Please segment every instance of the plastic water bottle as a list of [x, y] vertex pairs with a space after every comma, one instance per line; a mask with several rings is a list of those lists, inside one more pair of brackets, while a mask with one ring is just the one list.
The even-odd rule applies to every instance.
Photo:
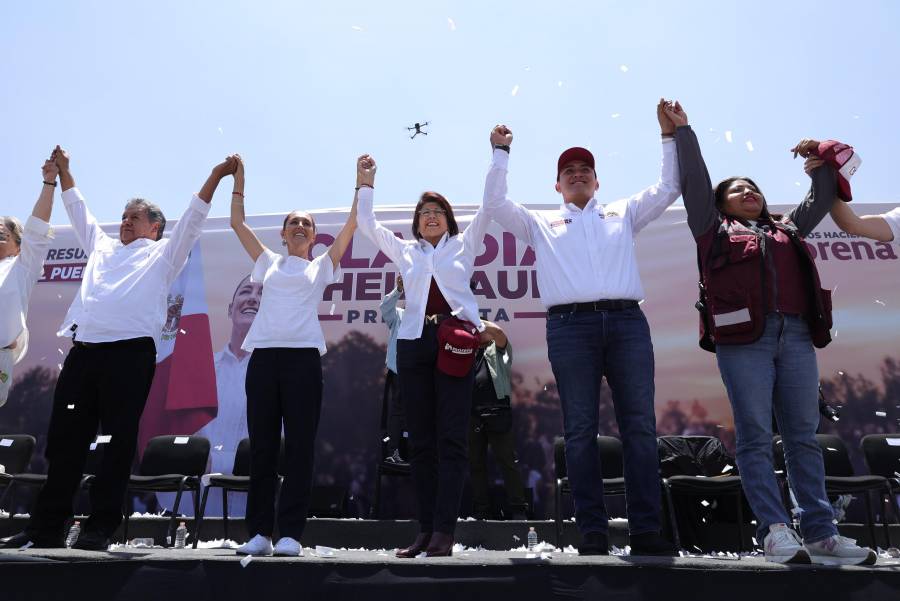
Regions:
[[537, 547], [538, 541], [537, 535], [534, 527], [530, 527], [527, 536], [527, 548], [529, 552], [534, 552], [536, 547]]
[[187, 530], [185, 522], [181, 522], [179, 526], [176, 530], [176, 534], [174, 548], [179, 549], [184, 549], [186, 544]]
[[65, 544], [66, 548], [71, 548], [78, 538], [80, 533], [80, 522], [76, 520], [70, 528], [66, 538]]

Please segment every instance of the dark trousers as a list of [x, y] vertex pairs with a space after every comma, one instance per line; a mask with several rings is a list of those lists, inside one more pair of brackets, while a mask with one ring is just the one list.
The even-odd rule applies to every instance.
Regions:
[[398, 340], [398, 367], [409, 435], [410, 463], [417, 496], [420, 531], [453, 534], [459, 511], [459, 506], [467, 468], [467, 435], [474, 378], [473, 372], [462, 378], [446, 375], [436, 369], [437, 355], [436, 324], [425, 324], [421, 338], [414, 340]]
[[101, 466], [90, 487], [91, 515], [82, 530], [98, 532], [109, 538], [122, 522], [123, 501], [135, 453], [140, 418], [146, 402], [156, 367], [155, 344], [149, 337], [86, 346], [77, 343], [67, 355], [56, 385], [47, 441], [48, 479], [39, 494], [26, 531], [34, 537], [59, 537], [73, 512], [73, 498], [79, 487], [89, 446], [97, 434], [99, 427], [103, 434], [111, 437], [104, 450]]
[[253, 351], [248, 364], [246, 380], [247, 414], [251, 460], [250, 485], [246, 513], [246, 524], [249, 535], [273, 536], [275, 521], [275, 496], [282, 427], [283, 423], [285, 446], [283, 473], [284, 479], [279, 500], [278, 523], [280, 535], [299, 540], [305, 527], [309, 505], [313, 474], [315, 436], [320, 418], [323, 383], [320, 355], [316, 348], [260, 348]]
[[654, 356], [648, 323], [640, 308], [611, 311], [581, 312], [547, 315], [547, 335], [548, 355], [558, 387], [564, 422], [566, 458], [575, 507], [576, 524], [581, 533], [608, 532], [608, 516], [605, 504], [597, 446], [600, 384], [604, 375], [609, 384], [622, 443], [628, 520], [631, 535], [660, 531], [661, 495], [654, 406]]
[[490, 432], [477, 418], [473, 418], [469, 430], [469, 459], [473, 501], [473, 509], [476, 514], [485, 515], [490, 512], [490, 504], [487, 459], [487, 451], [489, 445], [503, 476], [507, 497], [507, 505], [512, 512], [525, 512], [527, 506], [524, 495], [524, 484], [515, 459], [515, 443], [512, 429], [502, 432]]
[[403, 435], [406, 428], [406, 421], [401, 396], [400, 380], [398, 375], [388, 368], [386, 375], [386, 390], [388, 405], [386, 424], [386, 428], [389, 439], [387, 443], [388, 454], [392, 454], [396, 450], [400, 451], [401, 457], [405, 457], [407, 453], [403, 442]]

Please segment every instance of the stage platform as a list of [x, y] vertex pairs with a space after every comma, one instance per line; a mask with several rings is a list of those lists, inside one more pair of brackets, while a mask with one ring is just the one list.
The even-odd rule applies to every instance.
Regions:
[[349, 599], [482, 600], [592, 599], [707, 600], [830, 599], [875, 601], [900, 598], [900, 559], [881, 559], [874, 567], [785, 566], [767, 563], [760, 558], [720, 559], [705, 558], [581, 557], [571, 553], [555, 552], [529, 559], [525, 552], [464, 550], [449, 558], [395, 559], [392, 551], [335, 550], [333, 557], [319, 557], [311, 547], [301, 558], [254, 558], [243, 565], [240, 557], [228, 549], [202, 549], [194, 550], [113, 548], [111, 552], [84, 552], [69, 550], [0, 551], [0, 597], [5, 601], [99, 601], [108, 600], [201, 601], [323, 599], [334, 601]]

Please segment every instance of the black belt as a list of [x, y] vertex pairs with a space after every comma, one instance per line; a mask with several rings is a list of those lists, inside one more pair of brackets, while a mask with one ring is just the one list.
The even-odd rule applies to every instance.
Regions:
[[92, 343], [94, 342], [84, 342], [76, 340], [73, 340], [73, 346], [83, 348], [121, 347], [138, 346], [149, 344], [154, 344], [153, 339], [149, 337], [140, 337], [138, 338], [128, 339], [106, 342]]
[[435, 314], [431, 315], [425, 315], [424, 320], [425, 326], [430, 324], [435, 325], [439, 324], [443, 321], [452, 316], [444, 314]]
[[635, 308], [639, 306], [638, 301], [633, 300], [615, 299], [613, 300], [605, 299], [594, 301], [551, 306], [546, 313], [551, 314], [558, 314], [580, 312], [613, 311]]

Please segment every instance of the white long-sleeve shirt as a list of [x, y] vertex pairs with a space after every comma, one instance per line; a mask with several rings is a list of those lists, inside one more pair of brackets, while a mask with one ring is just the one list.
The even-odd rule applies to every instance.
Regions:
[[167, 298], [170, 286], [185, 265], [190, 252], [201, 233], [210, 205], [195, 195], [169, 238], [157, 241], [140, 238], [126, 245], [104, 233], [87, 207], [79, 190], [73, 186], [61, 194], [75, 234], [88, 257], [79, 293], [75, 296], [59, 332], [58, 336], [73, 336], [72, 326], [77, 326], [76, 339], [82, 342], [98, 343], [146, 337], [151, 337], [157, 345], [167, 316]]
[[645, 226], [664, 212], [680, 195], [674, 140], [666, 139], [662, 142], [663, 152], [660, 178], [657, 183], [630, 197], [603, 206], [592, 197], [583, 210], [571, 203], [563, 203], [558, 210], [531, 211], [507, 198], [507, 169], [509, 154], [499, 148], [494, 151], [492, 164], [486, 179], [484, 205], [491, 217], [518, 238], [532, 246], [536, 255], [537, 282], [544, 307], [605, 299], [641, 300], [644, 296], [634, 249], [634, 236]]
[[470, 288], [470, 282], [474, 268], [474, 261], [480, 250], [490, 220], [483, 207], [479, 208], [471, 223], [462, 233], [452, 236], [446, 233], [435, 247], [425, 240], [402, 240], [376, 220], [373, 209], [373, 188], [364, 187], [359, 190], [357, 212], [358, 228], [369, 238], [395, 263], [403, 278], [406, 300], [406, 306], [398, 333], [398, 339], [414, 340], [422, 336], [426, 306], [432, 277], [450, 307], [453, 314], [476, 325], [480, 332], [484, 329], [475, 297]]
[[25, 224], [19, 255], [0, 260], [0, 348], [5, 348], [18, 339], [19, 343], [13, 354], [18, 358], [24, 356], [28, 339], [24, 337], [29, 299], [34, 286], [42, 274], [43, 262], [52, 239], [50, 224], [32, 215]]

